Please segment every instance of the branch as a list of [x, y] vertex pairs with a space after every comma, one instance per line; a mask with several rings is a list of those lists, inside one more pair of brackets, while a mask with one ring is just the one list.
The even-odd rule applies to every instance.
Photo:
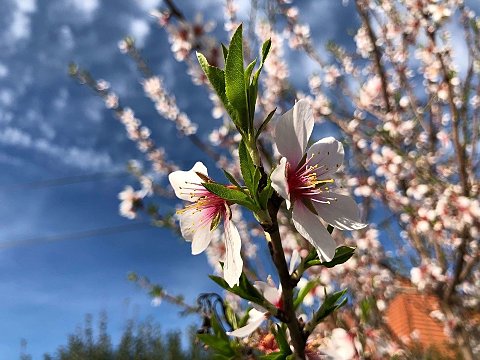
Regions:
[[269, 215], [272, 220], [272, 224], [262, 224], [268, 243], [271, 256], [279, 276], [282, 288], [283, 312], [285, 316], [285, 322], [290, 332], [291, 341], [298, 359], [305, 359], [305, 350], [306, 340], [299, 322], [297, 320], [293, 302], [293, 288], [295, 286], [291, 280], [287, 263], [285, 258], [278, 226], [277, 215], [282, 199], [275, 194], [269, 202]]
[[358, 12], [367, 30], [370, 41], [373, 46], [373, 54], [377, 72], [381, 80], [382, 86], [382, 94], [385, 105], [386, 112], [390, 112], [392, 109], [389, 101], [389, 97], [387, 89], [387, 82], [386, 77], [385, 70], [381, 62], [381, 54], [379, 49], [376, 44], [376, 37], [370, 23], [368, 14], [366, 10], [362, 6], [360, 3], [360, 0], [356, 0], [356, 4]]

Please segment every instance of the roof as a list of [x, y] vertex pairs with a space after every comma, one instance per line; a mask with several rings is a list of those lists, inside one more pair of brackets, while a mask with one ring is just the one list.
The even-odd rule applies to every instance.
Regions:
[[[438, 300], [435, 296], [411, 291], [400, 293], [393, 298], [386, 310], [386, 322], [394, 334], [406, 344], [413, 344], [417, 343], [426, 349], [432, 347], [442, 350], [446, 350], [449, 345], [449, 339], [445, 333], [443, 324], [430, 315], [432, 311], [440, 309], [440, 305]], [[411, 340], [415, 338], [416, 342]], [[415, 333], [415, 337], [411, 336]]]

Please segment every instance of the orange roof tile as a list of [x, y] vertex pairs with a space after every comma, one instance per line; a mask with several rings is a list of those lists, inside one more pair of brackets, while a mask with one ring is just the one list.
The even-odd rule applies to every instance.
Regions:
[[[440, 305], [438, 300], [435, 296], [423, 294], [411, 291], [407, 291], [399, 294], [391, 301], [386, 310], [386, 322], [396, 336], [400, 339], [411, 339], [412, 333], [418, 334], [418, 342], [423, 348], [435, 347], [441, 350], [447, 350], [448, 344], [448, 339], [444, 331], [442, 323], [429, 315], [432, 311], [440, 309]], [[415, 344], [407, 340], [406, 344]]]

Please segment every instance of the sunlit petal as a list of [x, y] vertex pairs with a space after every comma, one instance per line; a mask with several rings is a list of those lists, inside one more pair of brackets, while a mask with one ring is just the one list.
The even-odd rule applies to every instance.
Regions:
[[208, 176], [207, 169], [203, 163], [198, 162], [188, 171], [176, 171], [169, 174], [168, 178], [170, 183], [174, 190], [176, 196], [183, 200], [192, 202], [197, 200], [195, 194], [195, 190], [204, 190], [203, 186], [200, 185], [203, 181], [196, 173], [200, 173]]
[[299, 163], [303, 156], [311, 134], [313, 130], [314, 122], [312, 108], [306, 100], [300, 100], [295, 104], [293, 108], [281, 116], [276, 126], [275, 133], [275, 140], [279, 153], [286, 158], [291, 165], [295, 166]]
[[255, 331], [262, 323], [266, 318], [266, 314], [259, 311], [255, 309], [251, 309], [249, 312], [249, 319], [247, 325], [246, 325], [231, 332], [227, 332], [226, 334], [231, 336], [240, 337], [245, 337], [249, 335]]
[[239, 279], [241, 275], [243, 267], [243, 261], [241, 257], [241, 240], [240, 235], [237, 229], [230, 219], [226, 219], [224, 224], [225, 230], [225, 241], [226, 255], [224, 267], [224, 278], [227, 283], [231, 288], [239, 283]]
[[318, 166], [316, 173], [319, 180], [329, 178], [342, 166], [344, 159], [344, 149], [342, 143], [331, 137], [326, 137], [314, 143], [307, 151], [307, 159], [311, 159], [308, 164]]
[[262, 293], [266, 300], [275, 305], [278, 303], [281, 297], [281, 292], [275, 287], [273, 287], [269, 284], [265, 282], [261, 281], [255, 281], [254, 286]]
[[335, 253], [336, 243], [321, 222], [318, 216], [315, 215], [300, 202], [296, 202], [292, 214], [292, 218], [294, 225], [298, 232], [314, 246], [320, 258], [329, 261], [332, 259]]
[[[360, 211], [356, 202], [350, 196], [329, 192], [323, 192], [315, 198], [319, 199], [323, 202], [313, 202], [315, 208], [320, 217], [333, 226], [341, 230], [357, 230], [365, 227], [368, 225], [361, 222]], [[327, 203], [325, 202], [329, 199]]]
[[290, 200], [287, 180], [286, 171], [286, 165], [287, 159], [283, 156], [279, 164], [272, 173], [270, 177], [272, 186], [283, 199]]

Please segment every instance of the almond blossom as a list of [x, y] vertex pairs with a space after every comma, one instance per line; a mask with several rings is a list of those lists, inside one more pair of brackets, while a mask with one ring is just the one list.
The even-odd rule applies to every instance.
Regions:
[[230, 204], [225, 200], [210, 192], [202, 185], [208, 178], [208, 174], [207, 169], [203, 163], [197, 162], [190, 171], [177, 171], [170, 173], [168, 177], [177, 197], [181, 199], [193, 203], [178, 211], [177, 212], [179, 219], [182, 236], [188, 241], [192, 241], [192, 254], [195, 255], [202, 253], [209, 245], [212, 239], [215, 229], [223, 222], [224, 231], [225, 251], [224, 278], [231, 288], [239, 283], [239, 279], [242, 272], [243, 265], [243, 261], [240, 254], [241, 246], [241, 240], [240, 235], [236, 227], [231, 220], [231, 215]]
[[359, 210], [357, 205], [351, 197], [329, 191], [334, 183], [332, 175], [337, 172], [343, 162], [344, 152], [343, 145], [332, 137], [323, 138], [307, 149], [307, 144], [313, 129], [314, 122], [312, 110], [307, 101], [299, 100], [291, 110], [281, 116], [276, 127], [275, 140], [279, 152], [282, 156], [280, 163], [271, 175], [272, 186], [287, 202], [287, 208], [293, 208], [292, 219], [296, 230], [311, 243], [317, 251], [320, 258], [330, 261], [335, 253], [336, 243], [320, 220], [321, 218], [334, 227], [343, 230], [355, 230], [363, 228], [367, 225], [361, 223]]
[[[246, 337], [252, 333], [266, 320], [270, 317], [269, 311], [261, 306], [252, 303], [253, 308], [248, 313], [249, 316], [248, 323], [244, 326], [233, 331], [225, 333], [228, 335], [238, 337]], [[268, 282], [258, 281], [254, 283], [255, 288], [260, 291], [267, 301], [274, 305], [277, 309], [282, 309], [282, 295], [281, 286], [277, 289], [274, 285], [270, 277], [269, 276]]]

